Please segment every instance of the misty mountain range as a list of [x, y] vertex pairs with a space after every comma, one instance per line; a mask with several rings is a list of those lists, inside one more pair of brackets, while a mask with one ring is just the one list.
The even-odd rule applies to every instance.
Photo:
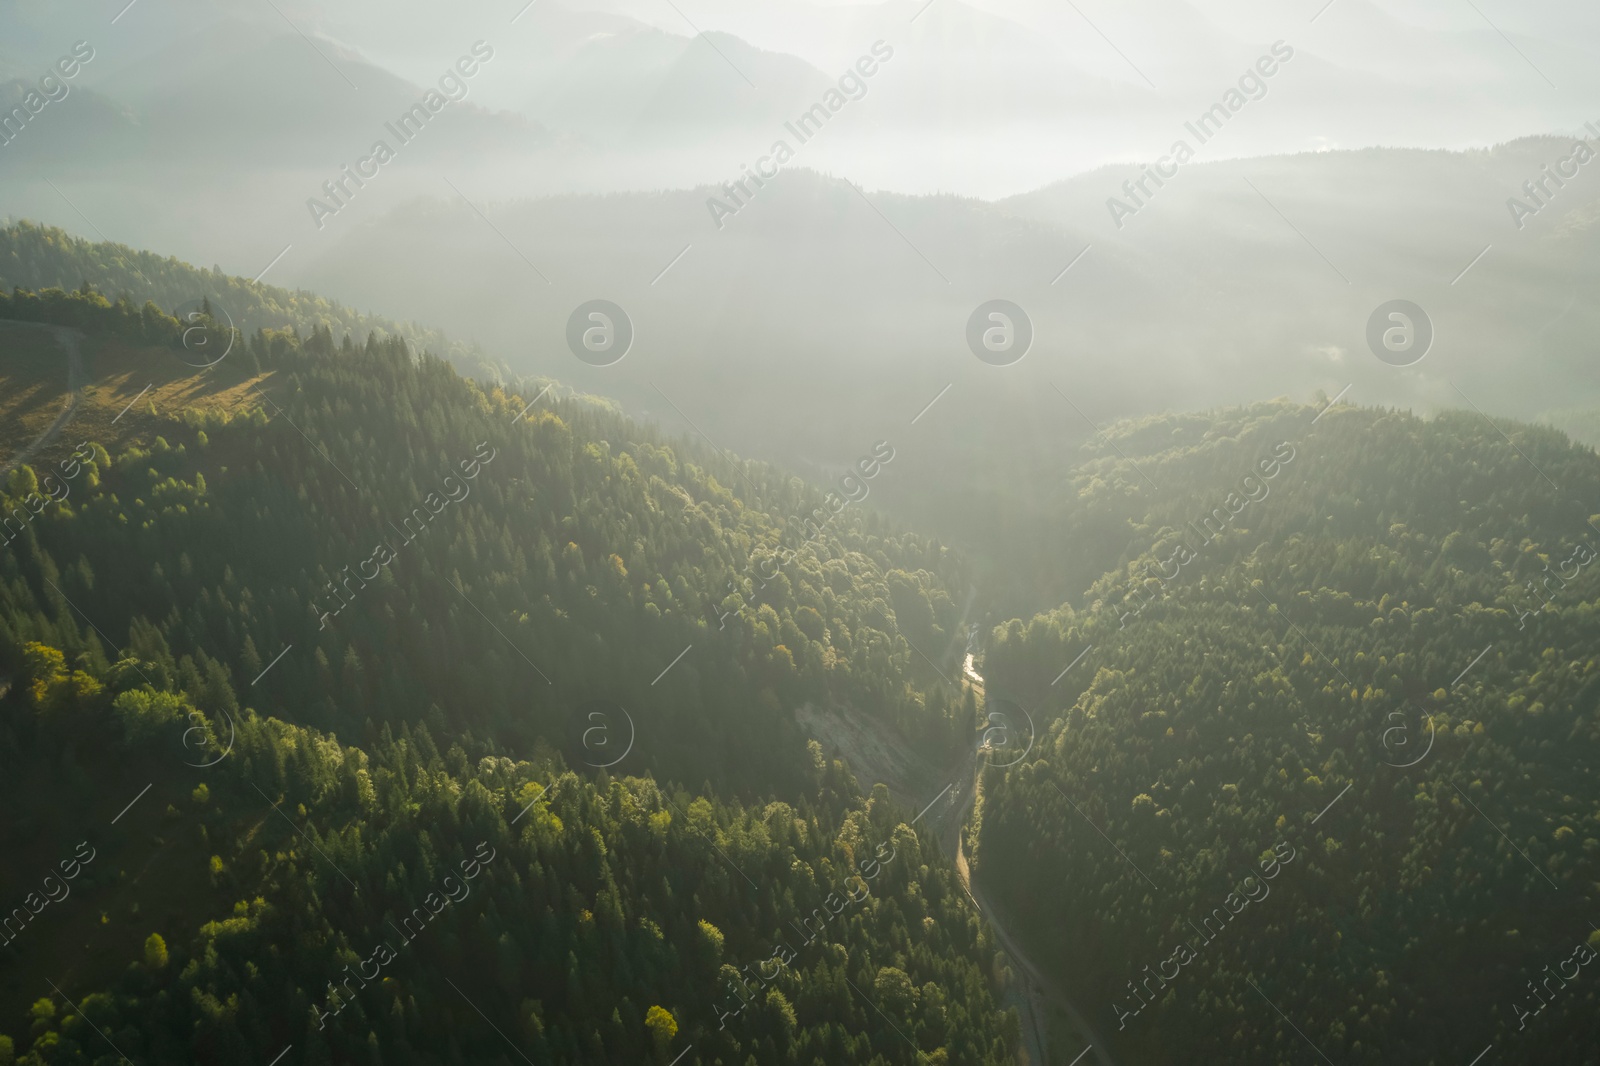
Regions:
[[1565, 0], [471, 0], [446, 6], [410, 0], [16, 0], [0, 13], [0, 759], [0, 1064], [654, 1063], [658, 1066], [1166, 1066], [1179, 1063], [1590, 1062], [1600, 985], [1575, 979], [1600, 953], [1600, 791], [1600, 451], [1600, 8]]
[[[646, 3], [541, 3], [430, 9], [262, 10], [243, 4], [107, 12], [94, 63], [0, 157], [15, 214], [317, 290], [354, 307], [443, 329], [454, 341], [477, 344], [503, 375], [556, 378], [731, 449], [821, 475], [895, 430], [928, 438], [901, 466], [906, 500], [968, 519], [963, 501], [997, 482], [983, 426], [1049, 443], [1003, 476], [1033, 508], [1050, 499], [1066, 457], [1112, 418], [1309, 391], [1425, 409], [1472, 404], [1499, 414], [1549, 420], [1591, 442], [1600, 441], [1600, 398], [1589, 355], [1600, 166], [1585, 164], [1532, 215], [1519, 218], [1507, 205], [1580, 143], [1600, 146], [1580, 109], [1600, 85], [1570, 19], [1462, 20], [1419, 3], [1389, 11], [1355, 0], [1293, 14], [1256, 5], [1007, 6], [902, 0], [876, 5], [706, 5], [681, 15]], [[32, 7], [17, 13], [4, 58], [7, 100], [84, 31], [82, 19]], [[1016, 366], [995, 369], [973, 359], [962, 336], [970, 309], [994, 297], [1016, 301], [1034, 320], [1034, 349]], [[596, 297], [620, 303], [638, 332], [630, 357], [602, 370], [576, 360], [562, 341], [572, 309]], [[1398, 297], [1425, 307], [1438, 337], [1426, 360], [1400, 369], [1374, 360], [1363, 337], [1372, 309]], [[404, 144], [387, 131], [474, 47], [493, 52], [455, 100]], [[824, 127], [803, 142], [790, 131], [880, 40], [894, 55]], [[729, 189], [781, 141], [794, 153], [774, 179]], [[395, 154], [355, 190], [346, 176], [382, 138]], [[1249, 103], [1196, 138], [1194, 123], [1231, 94]], [[1149, 175], [1181, 140], [1196, 154], [1157, 185]], [[1293, 57], [1250, 83], [1268, 54]], [[973, 416], [943, 421], [934, 397]], [[735, 217], [711, 207], [741, 195]]]
[[[891, 77], [877, 79], [864, 103], [809, 148], [803, 165], [897, 192], [1012, 196], [1113, 161], [1152, 160], [1278, 39], [1297, 54], [1263, 100], [1205, 149], [1201, 160], [1382, 144], [1456, 148], [1581, 127], [1598, 87], [1593, 58], [1555, 16], [1498, 12], [1496, 24], [1444, 15], [1421, 3], [1393, 12], [1356, 0], [1296, 13], [1257, 4], [1087, 5], [1080, 14], [1043, 4], [973, 5], [950, 0], [901, 0], [875, 5], [706, 5], [678, 15], [670, 6], [629, 2], [569, 5], [475, 4], [460, 12], [355, 4], [335, 15], [313, 7], [242, 4], [105, 5], [104, 21], [32, 5], [9, 15], [0, 74], [28, 81], [78, 38], [100, 52], [50, 126], [0, 159], [22, 182], [19, 212], [82, 228], [85, 216], [112, 238], [209, 259], [250, 274], [307, 229], [305, 178], [323, 181], [478, 39], [500, 56], [434, 143], [401, 168], [363, 213], [375, 218], [415, 195], [441, 196], [446, 174], [470, 195], [500, 200], [562, 192], [680, 188], [728, 180], [880, 38], [898, 51]], [[136, 170], [132, 181], [95, 180], [109, 164]], [[56, 182], [84, 215], [68, 208], [43, 179]], [[225, 235], [197, 240], [196, 223]]]

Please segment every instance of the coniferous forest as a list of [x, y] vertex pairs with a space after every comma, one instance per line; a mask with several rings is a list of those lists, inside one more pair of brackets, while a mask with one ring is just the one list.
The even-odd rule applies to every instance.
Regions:
[[1600, 114], [1600, 11], [1590, 2], [1259, 0], [535, 0], [18, 3], [0, 5], [0, 1066], [1600, 1066]]
[[[1286, 402], [1125, 422], [1081, 455], [1050, 535], [1103, 575], [1069, 603], [981, 631], [962, 554], [868, 509], [833, 510], [823, 489], [687, 439], [670, 439], [580, 394], [476, 382], [399, 337], [179, 319], [84, 286], [7, 295], [0, 318], [75, 329], [97, 363], [236, 345], [225, 362], [188, 375], [246, 384], [242, 402], [143, 410], [99, 440], [65, 434], [7, 477], [0, 633], [9, 850], [3, 1055], [23, 1063], [130, 1061], [269, 1062], [286, 1047], [302, 1062], [669, 1061], [687, 1047], [703, 1062], [1012, 1062], [1026, 1053], [1017, 968], [988, 923], [1003, 920], [1125, 1061], [1297, 1061], [1307, 1035], [1343, 1060], [1449, 1062], [1475, 1046], [1517, 1040], [1541, 1061], [1578, 1061], [1593, 1041], [1595, 997], [1581, 977], [1600, 940], [1586, 916], [1600, 878], [1594, 611], [1600, 460], [1559, 434], [1459, 412], [1428, 420], [1394, 410]], [[927, 765], [957, 765], [995, 713], [1025, 711], [1037, 734], [1022, 759], [986, 761], [964, 842], [973, 876], [997, 909], [979, 913], [916, 796], [894, 794], [796, 722], [802, 706], [867, 720]], [[951, 684], [976, 646], [984, 683]], [[1472, 1020], [1435, 1009], [1441, 986]]]

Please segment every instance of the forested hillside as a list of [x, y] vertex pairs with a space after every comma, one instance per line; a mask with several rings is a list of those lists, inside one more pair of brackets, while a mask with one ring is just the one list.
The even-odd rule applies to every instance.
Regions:
[[229, 713], [163, 683], [180, 672], [166, 656], [132, 655], [71, 670], [56, 649], [29, 643], [23, 695], [7, 705], [0, 755], [26, 772], [4, 783], [22, 886], [53, 901], [8, 930], [6, 998], [25, 993], [33, 1010], [8, 1002], [0, 1057], [29, 1063], [150, 1062], [267, 1063], [292, 1046], [294, 1062], [490, 1063], [666, 1062], [692, 1046], [696, 1062], [1005, 1063], [1015, 1040], [1015, 1015], [997, 1011], [989, 993], [992, 953], [952, 876], [881, 796], [859, 799], [842, 766], [814, 757], [797, 801], [744, 806], [638, 778], [582, 780], [553, 761], [470, 754], [458, 741], [441, 753], [426, 725], [387, 727], [369, 751], [250, 710]]
[[[942, 760], [972, 727], [943, 675], [954, 674], [962, 620], [950, 592], [965, 580], [945, 549], [771, 469], [662, 437], [590, 403], [488, 391], [397, 338], [341, 336], [258, 330], [230, 354], [264, 375], [245, 413], [151, 412], [166, 423], [146, 448], [62, 438], [5, 485], [0, 582], [0, 729], [8, 807], [6, 901], [25, 921], [8, 929], [0, 1024], [24, 1062], [265, 1061], [293, 1043], [297, 1061], [508, 1062], [668, 1061], [690, 1042], [701, 1062], [1008, 1062], [1017, 1023], [990, 996], [1001, 971], [954, 879], [881, 789], [871, 799], [794, 724], [805, 702], [878, 719]], [[182, 328], [161, 312], [60, 291], [8, 300], [10, 318], [29, 313], [144, 345], [182, 346]]]
[[[695, 781], [728, 769], [733, 787], [782, 784], [803, 762], [803, 744], [785, 712], [802, 701], [848, 704], [917, 730], [931, 753], [945, 752], [958, 734], [949, 693], [932, 662], [950, 657], [959, 619], [946, 583], [960, 579], [936, 544], [889, 530], [871, 514], [847, 508], [830, 522], [823, 493], [766, 469], [679, 444], [588, 404], [483, 391], [437, 359], [414, 360], [400, 340], [336, 344], [325, 330], [300, 343], [289, 334], [257, 334], [240, 354], [271, 373], [248, 417], [189, 415], [149, 449], [119, 453], [16, 536], [3, 566], [19, 613], [0, 620], [11, 647], [88, 619], [115, 644], [192, 659], [196, 675], [248, 686], [284, 647], [294, 646], [257, 689], [300, 721], [375, 740], [381, 722], [432, 720], [507, 742], [543, 736], [575, 742], [585, 729], [571, 712], [590, 699], [651, 708], [639, 757], [675, 779]], [[34, 486], [26, 477], [8, 491], [9, 513]]]
[[1598, 988], [1580, 969], [1600, 945], [1593, 919], [1600, 901], [1600, 618], [1597, 614], [1600, 460], [1555, 432], [1456, 412], [1428, 421], [1392, 411], [1273, 403], [1217, 414], [1152, 419], [1111, 432], [1123, 455], [1087, 464], [1074, 482], [1089, 515], [1133, 546], [1079, 604], [997, 628], [985, 659], [991, 695], [1012, 695], [1049, 726], [1033, 757], [1012, 769], [988, 771], [977, 854], [978, 875], [1041, 940], [1041, 950], [1129, 1063], [1305, 1061], [1467, 1063], [1492, 1043], [1507, 1062], [1586, 1062], [1596, 1045]]
[[222, 273], [221, 269], [204, 270], [177, 259], [115, 243], [84, 240], [55, 227], [19, 220], [0, 226], [0, 289], [40, 291], [55, 288], [73, 290], [86, 285], [114, 300], [125, 296], [137, 306], [151, 301], [169, 314], [208, 299], [217, 309], [218, 321], [229, 320], [247, 335], [259, 329], [293, 329], [304, 336], [322, 328], [358, 336], [401, 337], [417, 349], [429, 349], [474, 374], [490, 365], [483, 352], [451, 340], [434, 328], [358, 312], [304, 289], [291, 290]]
[[[1004, 1063], [1023, 1053], [1012, 975], [913, 800], [862, 780], [797, 725], [796, 711], [822, 707], [947, 767], [971, 747], [974, 720], [959, 678], [976, 583], [954, 552], [852, 502], [897, 455], [881, 441], [837, 493], [635, 423], [590, 400], [480, 385], [396, 337], [259, 329], [245, 335], [202, 317], [203, 340], [230, 349], [227, 406], [142, 410], [96, 437], [65, 433], [7, 479], [0, 502], [0, 742], [7, 821], [0, 1063], [161, 1062], [384, 1062], [695, 1062]], [[1073, 464], [1056, 522], [1022, 534], [1061, 545], [1053, 582], [1084, 574], [1085, 592], [1053, 611], [996, 627], [981, 658], [992, 711], [1019, 702], [1041, 729], [1021, 761], [988, 760], [969, 840], [978, 882], [1123, 1064], [1302, 1061], [1464, 1063], [1490, 1045], [1542, 1062], [1578, 1061], [1594, 1045], [1596, 996], [1580, 972], [1600, 948], [1600, 797], [1592, 770], [1599, 755], [1600, 457], [1555, 432], [1462, 412], [1438, 416], [1278, 402], [1110, 426]], [[58, 290], [0, 297], [0, 316], [81, 330], [98, 375], [120, 359], [189, 358], [192, 329], [155, 305]], [[1025, 583], [1033, 553], [1012, 559], [1009, 587]]]
[[1600, 114], [1600, 2], [1539, 3], [950, 0], [585, 0], [16, 3], [0, 11], [0, 1066], [1600, 1066]]

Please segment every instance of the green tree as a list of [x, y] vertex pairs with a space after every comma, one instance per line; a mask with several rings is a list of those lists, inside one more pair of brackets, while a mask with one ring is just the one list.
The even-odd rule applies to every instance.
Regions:
[[650, 1007], [646, 1014], [645, 1023], [651, 1033], [654, 1044], [658, 1052], [664, 1054], [678, 1030], [678, 1025], [671, 1012], [658, 1005]]
[[144, 946], [144, 952], [146, 964], [151, 970], [161, 970], [168, 964], [168, 951], [164, 939], [157, 933], [152, 933], [146, 940]]

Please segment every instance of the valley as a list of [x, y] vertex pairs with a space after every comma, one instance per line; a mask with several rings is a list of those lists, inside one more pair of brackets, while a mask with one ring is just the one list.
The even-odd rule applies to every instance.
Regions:
[[[1275, 402], [1110, 427], [1120, 446], [1077, 467], [1073, 554], [1115, 562], [1071, 604], [1008, 620], [955, 549], [891, 527], [869, 506], [845, 508], [795, 552], [792, 515], [829, 512], [821, 490], [690, 440], [670, 440], [582, 396], [474, 382], [401, 341], [203, 327], [229, 358], [196, 368], [189, 332], [83, 292], [12, 296], [41, 315], [82, 322], [78, 371], [47, 326], [5, 330], [34, 343], [0, 359], [0, 375], [39, 412], [12, 445], [51, 458], [48, 412], [92, 440], [70, 499], [44, 504], [8, 546], [4, 633], [13, 634], [5, 739], [14, 758], [72, 765], [191, 751], [204, 768], [160, 868], [211, 916], [196, 926], [166, 910], [155, 932], [120, 931], [108, 944], [157, 935], [217, 993], [236, 980], [217, 936], [289, 936], [271, 902], [326, 895], [324, 931], [302, 945], [331, 967], [398, 918], [374, 899], [408, 893], [362, 840], [375, 830], [414, 850], [400, 791], [421, 787], [418, 759], [450, 779], [488, 834], [466, 842], [552, 861], [602, 809], [645, 820], [652, 845], [705, 849], [699, 894], [721, 901], [692, 920], [648, 892], [630, 904], [699, 944], [703, 1003], [750, 997], [753, 970], [713, 962], [767, 958], [780, 915], [817, 913], [826, 871], [891, 846], [866, 908], [840, 923], [811, 962], [762, 981], [736, 1033], [659, 984], [656, 1004], [729, 1054], [799, 1010], [837, 1018], [804, 1040], [828, 1042], [898, 1011], [884, 1034], [984, 1061], [1161, 1063], [1176, 1029], [1195, 1047], [1227, 1043], [1195, 978], [1147, 1004], [1130, 1026], [1116, 985], [1133, 959], [1159, 957], [1173, 933], [1140, 912], [1170, 898], [1182, 914], [1292, 826], [1303, 858], [1246, 928], [1206, 952], [1214, 983], [1263, 986], [1258, 967], [1291, 944], [1341, 960], [1370, 991], [1394, 965], [1433, 980], [1423, 957], [1339, 950], [1355, 904], [1390, 867], [1428, 898], [1437, 867], [1466, 868], [1495, 845], [1486, 805], [1545, 828], [1495, 871], [1496, 894], [1523, 897], [1553, 933], [1581, 908], [1593, 666], [1583, 649], [1595, 605], [1591, 572], [1560, 562], [1566, 586], [1538, 612], [1515, 609], [1551, 543], [1570, 549], [1589, 529], [1575, 503], [1600, 490], [1600, 459], [1557, 433], [1465, 412], [1429, 420], [1352, 404]], [[403, 553], [359, 572], [337, 562], [374, 556], [371, 516], [425, 514]], [[1385, 759], [1401, 698], [1423, 707], [1436, 737], [1421, 759]], [[137, 1011], [159, 979], [148, 962], [124, 982], [98, 969], [97, 1012]], [[593, 706], [632, 708], [633, 740], [618, 758], [593, 747]], [[575, 998], [514, 961], [544, 951], [525, 929], [523, 954], [501, 951], [503, 976], [577, 1010]], [[1457, 767], [1521, 762], [1538, 785], [1496, 794]], [[1315, 987], [1278, 973], [1271, 999], [1316, 1025]], [[1379, 828], [1352, 839], [1332, 813], [1419, 834], [1428, 852], [1395, 851]], [[469, 493], [440, 484], [434, 457], [472, 453], [481, 459]], [[43, 1018], [27, 1051], [38, 1063], [87, 1034]], [[340, 992], [370, 1006], [322, 1012], [342, 1025], [406, 986], [388, 978]], [[1472, 892], [1452, 903], [1491, 941], [1509, 920]], [[1461, 940], [1428, 910], [1406, 912], [1413, 936], [1459, 952]], [[270, 986], [254, 984], [262, 1043], [287, 1039]], [[1212, 515], [1201, 567], [1173, 567], [1199, 514]], [[121, 567], [123, 528], [136, 529], [148, 576]], [[1274, 1015], [1257, 1011], [1228, 1031], [1275, 1040]], [[950, 980], [964, 988], [967, 1036], [948, 1028]], [[414, 956], [450, 968], [462, 927], [439, 942]], [[620, 905], [618, 891], [573, 870], [595, 907]], [[1504, 948], [1479, 983], [1484, 996], [1525, 949]], [[1390, 788], [1397, 764], [1427, 801], [1399, 802]], [[1536, 902], [1543, 882], [1570, 884], [1574, 904]], [[1248, 478], [1274, 454], [1270, 505]], [[293, 469], [294, 499], [252, 456]], [[121, 1022], [123, 1037], [154, 1049], [167, 1037]], [[301, 818], [318, 828], [300, 866]], [[111, 900], [100, 876], [75, 894]], [[302, 815], [262, 821], [292, 797]], [[253, 844], [275, 823], [278, 852]], [[914, 917], [923, 939], [892, 932]]]
[[1577, 0], [1304, 0], [692, 0], [42, 4], [0, 5], [0, 1066], [1474, 1066], [1590, 1064], [1600, 1043], [1600, 766], [1600, 256], [1600, 14]]

